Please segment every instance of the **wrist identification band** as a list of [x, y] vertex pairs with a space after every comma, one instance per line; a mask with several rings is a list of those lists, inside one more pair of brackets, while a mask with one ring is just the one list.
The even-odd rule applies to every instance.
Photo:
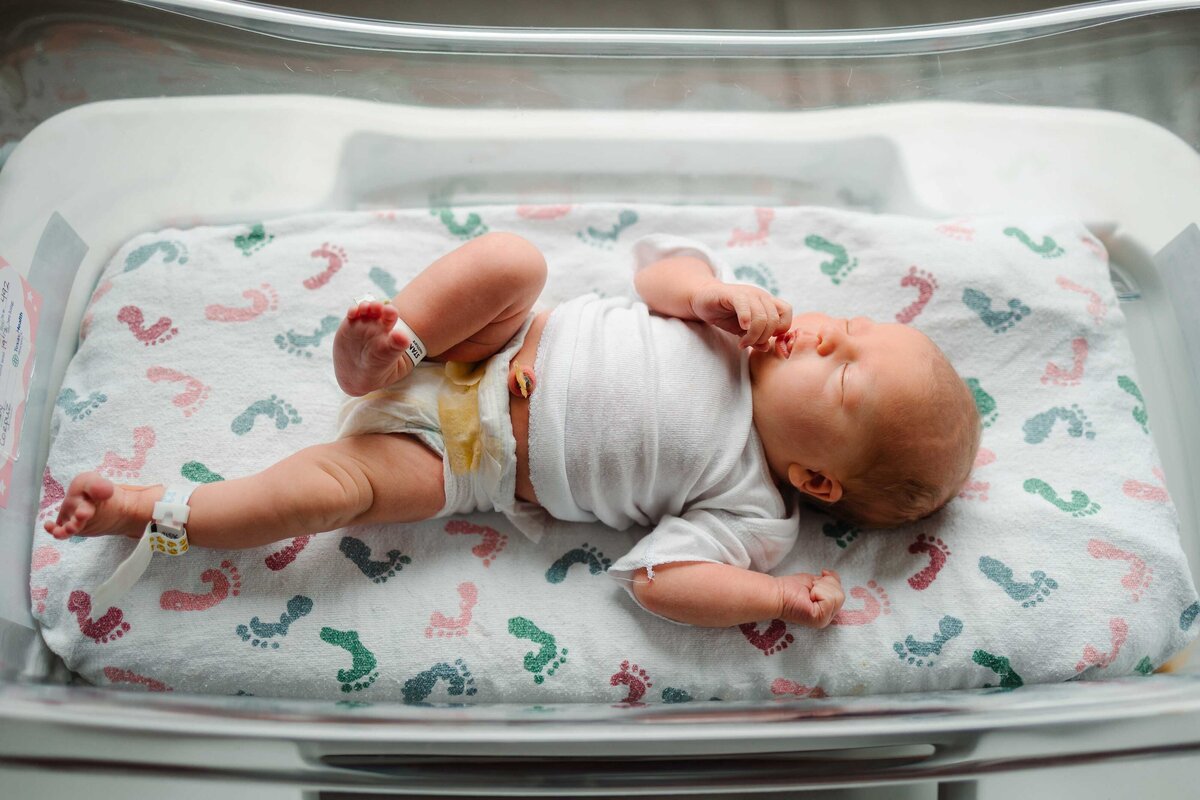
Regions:
[[154, 551], [173, 556], [185, 554], [190, 549], [185, 528], [190, 510], [187, 502], [197, 485], [173, 485], [167, 487], [161, 499], [153, 507], [152, 518], [131, 554], [116, 568], [111, 576], [92, 593], [92, 608], [102, 614], [126, 593], [141, 577], [149, 566]]
[[[408, 338], [409, 343], [405, 350], [415, 368], [427, 355], [427, 348], [410, 326], [398, 317], [393, 327], [400, 330]], [[376, 302], [376, 298], [370, 294], [365, 294], [355, 300], [355, 305], [365, 302]], [[390, 304], [389, 300], [384, 300], [383, 303]]]

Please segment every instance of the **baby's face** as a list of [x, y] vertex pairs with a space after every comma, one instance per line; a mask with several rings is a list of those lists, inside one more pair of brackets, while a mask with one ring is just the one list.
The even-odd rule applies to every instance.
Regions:
[[771, 351], [750, 353], [750, 371], [753, 388], [755, 424], [773, 469], [783, 477], [792, 463], [841, 480], [868, 454], [864, 452], [868, 414], [878, 423], [887, 421], [888, 397], [911, 397], [926, 379], [927, 371], [921, 367], [937, 347], [922, 333], [905, 325], [875, 322], [866, 317], [833, 318], [821, 313], [806, 313], [795, 317], [789, 333], [777, 338]]

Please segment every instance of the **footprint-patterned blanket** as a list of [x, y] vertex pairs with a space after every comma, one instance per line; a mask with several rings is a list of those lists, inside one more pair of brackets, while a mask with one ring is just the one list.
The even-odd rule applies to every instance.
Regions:
[[93, 608], [90, 593], [131, 550], [128, 539], [56, 540], [36, 531], [31, 574], [32, 603], [48, 645], [89, 682], [141, 690], [423, 702], [675, 702], [836, 695], [1027, 684], [1150, 672], [1197, 634], [1199, 603], [1188, 571], [1102, 246], [1077, 222], [1019, 218], [936, 221], [801, 208], [684, 207], [601, 205], [414, 209], [317, 215], [140, 235], [115, 254], [82, 321], [79, 349], [58, 396], [41, 506], [43, 518], [55, 513], [70, 477], [90, 468], [129, 482], [217, 481], [255, 471], [302, 447], [331, 438], [340, 397], [331, 370], [331, 337], [351, 299], [366, 292], [385, 295], [460, 242], [490, 230], [516, 231], [543, 248], [551, 268], [544, 305], [588, 292], [631, 293], [632, 242], [650, 233], [684, 235], [708, 247], [732, 274], [808, 308], [914, 325], [935, 338], [970, 382], [985, 428], [974, 472], [963, 493], [936, 517], [890, 533], [861, 530], [806, 511], [798, 544], [778, 571], [838, 569], [849, 599], [831, 627], [815, 632], [772, 619], [719, 631], [671, 625], [640, 610], [604, 571], [641, 533], [565, 523], [534, 546], [494, 513], [401, 526], [346, 529], [243, 552], [196, 549], [181, 558], [156, 557], [144, 579], [113, 608]]

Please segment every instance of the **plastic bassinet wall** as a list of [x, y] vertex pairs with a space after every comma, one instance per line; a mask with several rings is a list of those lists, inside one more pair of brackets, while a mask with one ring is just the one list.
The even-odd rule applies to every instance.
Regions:
[[[54, 2], [0, 11], [7, 32], [0, 55], [0, 138], [16, 145], [0, 172], [0, 252], [43, 296], [34, 379], [7, 505], [0, 517], [0, 759], [38, 763], [67, 751], [82, 763], [123, 762], [292, 781], [309, 786], [375, 787], [403, 780], [407, 791], [519, 785], [505, 768], [442, 763], [436, 755], [591, 759], [571, 772], [538, 766], [559, 795], [589, 784], [615, 790], [743, 785], [749, 768], [760, 788], [915, 780], [1060, 758], [1093, 759], [1200, 748], [1200, 684], [1195, 674], [975, 692], [690, 707], [544, 706], [407, 707], [117, 693], [75, 685], [41, 644], [29, 618], [28, 565], [50, 414], [95, 277], [119, 245], [135, 234], [172, 225], [232, 222], [314, 210], [411, 206], [604, 200], [706, 204], [819, 204], [918, 215], [981, 214], [1013, 209], [1083, 218], [1108, 245], [1153, 430], [1194, 572], [1200, 563], [1200, 432], [1195, 429], [1200, 326], [1185, 300], [1200, 290], [1195, 270], [1200, 218], [1200, 135], [1195, 64], [1200, 62], [1200, 8], [1180, 3], [1109, 3], [955, 26], [830, 33], [769, 32], [500, 30], [357, 22], [211, 0], [124, 5]], [[652, 771], [621, 771], [608, 759], [659, 758]], [[747, 757], [736, 770], [713, 758], [735, 753]]]

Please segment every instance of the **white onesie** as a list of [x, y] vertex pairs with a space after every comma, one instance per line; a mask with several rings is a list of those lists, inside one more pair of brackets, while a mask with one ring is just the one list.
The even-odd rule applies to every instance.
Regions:
[[[631, 574], [644, 566], [652, 579], [654, 565], [683, 560], [722, 563], [765, 572], [776, 566], [792, 547], [798, 535], [798, 511], [788, 508], [772, 480], [753, 421], [747, 351], [738, 347], [736, 338], [712, 326], [652, 314], [644, 303], [627, 298], [601, 298], [592, 294], [562, 304], [552, 312], [542, 335], [534, 368], [539, 382], [530, 402], [529, 463], [531, 481], [540, 503], [556, 519], [601, 522], [620, 530], [639, 524], [655, 528], [607, 570], [632, 593]], [[638, 269], [671, 253], [685, 252], [715, 264], [708, 252], [687, 240], [660, 236], [644, 239], [634, 248]]]

